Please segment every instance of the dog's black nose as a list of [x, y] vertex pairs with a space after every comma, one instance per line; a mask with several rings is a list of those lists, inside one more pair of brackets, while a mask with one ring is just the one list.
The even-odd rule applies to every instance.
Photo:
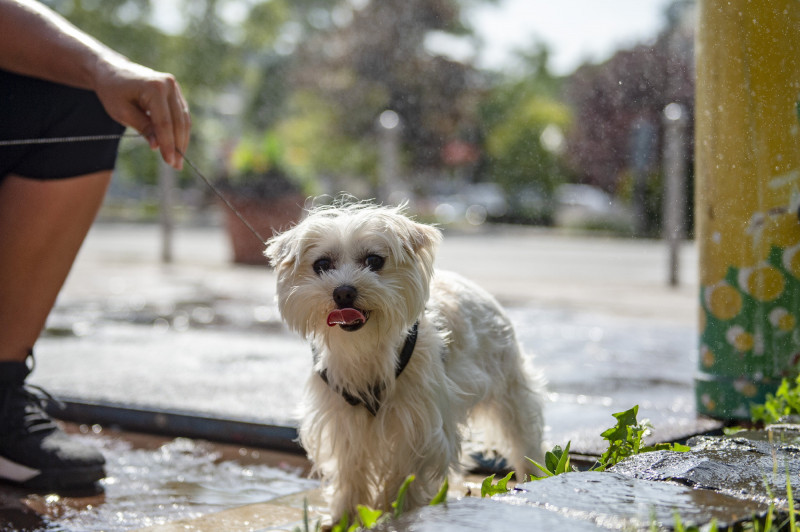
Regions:
[[350, 285], [343, 285], [333, 289], [333, 298], [338, 308], [352, 308], [358, 295], [356, 288]]

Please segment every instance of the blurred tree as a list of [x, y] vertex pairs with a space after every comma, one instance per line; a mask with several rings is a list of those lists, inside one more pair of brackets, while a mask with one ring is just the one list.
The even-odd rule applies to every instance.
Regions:
[[[406, 162], [416, 174], [443, 166], [442, 150], [474, 117], [474, 97], [477, 87], [475, 70], [468, 65], [432, 53], [425, 46], [426, 36], [433, 31], [460, 34], [468, 31], [460, 22], [460, 4], [454, 0], [384, 0], [366, 3], [363, 8], [353, 10], [351, 2], [341, 2], [335, 6], [347, 12], [329, 11], [329, 22], [317, 25], [322, 29], [301, 43], [293, 76], [294, 85], [316, 94], [342, 118], [329, 129], [332, 136], [318, 140], [324, 143], [342, 136], [361, 143], [360, 153], [373, 143], [377, 118], [383, 110], [390, 109], [399, 114]], [[375, 157], [362, 155], [356, 158], [361, 164]], [[377, 169], [366, 169], [374, 176]]]
[[277, 133], [284, 140], [287, 166], [300, 178], [307, 182], [333, 175], [354, 178], [368, 174], [376, 168], [375, 153], [368, 144], [358, 139], [339, 134], [337, 130], [339, 125], [346, 120], [340, 109], [330, 106], [317, 95], [310, 91], [301, 90], [292, 94], [288, 104], [288, 117], [277, 126]]
[[653, 170], [660, 168], [663, 109], [674, 101], [682, 105], [691, 119], [694, 107], [693, 30], [687, 10], [693, 3], [679, 0], [672, 4], [667, 13], [669, 26], [651, 45], [639, 45], [632, 49], [618, 52], [608, 61], [600, 65], [584, 65], [572, 75], [567, 87], [567, 96], [575, 115], [574, 126], [567, 138], [569, 161], [579, 181], [598, 186], [612, 193], [616, 193], [625, 186], [624, 179], [634, 161], [632, 151], [632, 130], [645, 126], [653, 137], [649, 143], [652, 151], [646, 164]]
[[[521, 57], [523, 67], [511, 77], [504, 77], [496, 81], [483, 98], [481, 108], [481, 122], [485, 130], [486, 159], [482, 171], [484, 178], [501, 184], [512, 198], [535, 196], [545, 202], [550, 198], [555, 187], [567, 179], [568, 173], [562, 161], [565, 147], [564, 138], [570, 128], [572, 120], [570, 108], [558, 98], [561, 81], [552, 75], [547, 68], [548, 49], [540, 43]], [[547, 212], [531, 213], [529, 218], [547, 218]], [[518, 211], [526, 210], [524, 206], [516, 206]]]

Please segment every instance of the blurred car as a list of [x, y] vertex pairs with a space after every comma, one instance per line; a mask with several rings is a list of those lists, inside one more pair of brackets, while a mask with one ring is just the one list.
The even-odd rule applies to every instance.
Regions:
[[505, 215], [508, 211], [509, 206], [505, 194], [500, 186], [495, 183], [476, 183], [463, 186], [453, 193], [437, 195], [431, 198], [434, 204], [433, 213], [439, 223], [445, 224], [456, 223], [466, 221], [472, 225], [480, 225], [488, 220], [497, 219]]
[[597, 187], [581, 184], [564, 184], [557, 187], [554, 194], [556, 205], [554, 218], [556, 226], [577, 229], [601, 229], [627, 233], [632, 232], [634, 227], [634, 215], [631, 209], [617, 201], [610, 195]]

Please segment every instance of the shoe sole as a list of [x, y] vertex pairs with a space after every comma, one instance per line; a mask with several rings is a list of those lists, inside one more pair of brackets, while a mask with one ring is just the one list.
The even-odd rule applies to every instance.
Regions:
[[85, 466], [46, 471], [40, 471], [32, 469], [4, 458], [0, 456], [0, 479], [19, 486], [36, 490], [61, 490], [78, 489], [90, 487], [106, 476], [105, 469], [102, 465]]

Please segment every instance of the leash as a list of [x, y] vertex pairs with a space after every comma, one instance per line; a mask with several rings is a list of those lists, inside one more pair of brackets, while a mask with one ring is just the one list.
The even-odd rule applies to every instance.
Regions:
[[4, 140], [0, 140], [0, 147], [15, 146], [43, 144], [61, 143], [84, 142], [106, 140], [114, 140], [124, 138], [140, 138], [140, 135], [131, 133], [124, 133], [120, 134], [112, 134], [96, 135], [76, 136], [37, 138]]
[[237, 217], [261, 243], [266, 245], [266, 240], [244, 217], [240, 212], [221, 192], [191, 161], [181, 150], [177, 150], [189, 167], [193, 170], [196, 175], [202, 179], [205, 183], [215, 194]]
[[[139, 134], [129, 133], [122, 133], [120, 134], [112, 134], [56, 137], [21, 139], [0, 140], [0, 147], [5, 147], [59, 143], [87, 142], [106, 140], [115, 140], [125, 138], [142, 138]], [[203, 173], [197, 167], [181, 150], [177, 150], [187, 164], [193, 171], [237, 217], [262, 244], [266, 244], [266, 240], [244, 217], [240, 212]]]

